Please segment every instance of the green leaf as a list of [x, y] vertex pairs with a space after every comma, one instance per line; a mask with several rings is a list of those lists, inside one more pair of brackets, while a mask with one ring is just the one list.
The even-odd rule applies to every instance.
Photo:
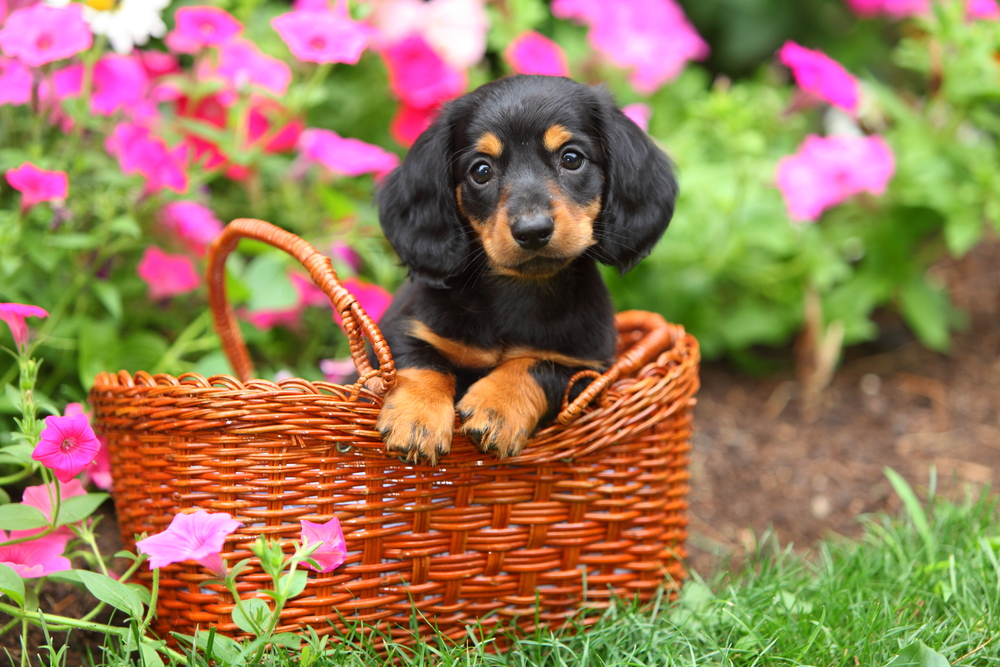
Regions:
[[48, 526], [48, 520], [42, 512], [34, 507], [18, 503], [16, 504], [8, 504], [0, 506], [0, 530], [29, 530]]
[[128, 236], [132, 238], [141, 238], [142, 234], [141, 228], [136, 220], [132, 216], [124, 215], [113, 220], [109, 225], [109, 229], [113, 232]]
[[6, 595], [15, 601], [18, 606], [23, 606], [25, 599], [25, 589], [23, 580], [19, 574], [6, 564], [0, 563], [0, 593]]
[[217, 633], [214, 628], [207, 631], [203, 630], [198, 632], [193, 638], [194, 644], [204, 652], [206, 661], [215, 660], [228, 667], [234, 667], [238, 664], [242, 664], [240, 657], [241, 649], [240, 644], [231, 638]]
[[67, 233], [63, 234], [50, 235], [46, 237], [46, 245], [53, 248], [77, 250], [97, 248], [100, 244], [100, 239], [95, 235], [79, 233]]
[[297, 294], [288, 276], [284, 254], [268, 253], [255, 258], [248, 266], [243, 276], [243, 280], [250, 291], [248, 309], [252, 311], [261, 310], [279, 310], [294, 307], [297, 301]]
[[923, 642], [918, 640], [901, 649], [899, 654], [891, 661], [884, 667], [950, 667], [948, 660], [934, 650], [926, 646]]
[[900, 293], [900, 308], [905, 319], [923, 344], [937, 351], [946, 352], [950, 344], [949, 324], [950, 306], [947, 295], [941, 290], [932, 288], [921, 275], [905, 284]]
[[153, 644], [146, 642], [141, 642], [138, 647], [145, 667], [164, 667], [164, 664], [157, 650], [160, 644]]
[[79, 342], [78, 371], [81, 384], [88, 390], [93, 384], [93, 380], [96, 374], [103, 371], [113, 372], [120, 370], [119, 355], [120, 346], [116, 327], [112, 321], [101, 321], [83, 320], [79, 328]]
[[107, 281], [96, 281], [93, 285], [94, 292], [113, 318], [117, 321], [121, 320], [123, 313], [122, 299], [120, 291], [116, 285]]
[[235, 607], [232, 612], [232, 617], [233, 621], [240, 629], [249, 634], [258, 635], [266, 628], [270, 620], [272, 612], [268, 606], [263, 600], [256, 598], [251, 598], [242, 602], [240, 606]]
[[[285, 574], [279, 580], [279, 591], [284, 586], [288, 586], [286, 595], [286, 599], [291, 599], [299, 595], [304, 590], [308, 580], [308, 574], [305, 570], [297, 569], [293, 575]], [[291, 581], [287, 580], [291, 577]]]
[[4, 393], [7, 400], [17, 412], [21, 412], [21, 395], [13, 383], [9, 383], [4, 386]]
[[298, 651], [301, 647], [302, 641], [302, 637], [294, 633], [287, 632], [277, 634], [271, 637], [271, 644], [278, 645]]
[[81, 580], [88, 590], [98, 599], [127, 613], [134, 619], [141, 619], [143, 612], [142, 604], [138, 595], [126, 585], [107, 576], [84, 570], [79, 570], [78, 573]]
[[89, 493], [84, 495], [76, 496], [63, 500], [60, 509], [56, 524], [61, 525], [78, 522], [88, 517], [106, 500], [110, 497], [108, 493]]
[[20, 443], [0, 449], [0, 463], [10, 463], [28, 467], [35, 464], [31, 456], [34, 447], [25, 443]]
[[66, 583], [82, 585], [82, 581], [79, 575], [80, 570], [63, 570], [65, 571], [56, 572], [46, 576], [48, 580], [56, 581]]

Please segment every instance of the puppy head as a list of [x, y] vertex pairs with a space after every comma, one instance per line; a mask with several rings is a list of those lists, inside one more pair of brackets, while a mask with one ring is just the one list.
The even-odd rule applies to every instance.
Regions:
[[666, 157], [639, 128], [619, 111], [608, 93], [557, 77], [518, 75], [489, 83], [450, 104], [418, 139], [402, 164], [384, 181], [378, 196], [381, 223], [389, 240], [416, 279], [435, 286], [448, 286], [449, 279], [482, 262], [495, 274], [531, 279], [548, 278], [585, 253], [624, 272], [649, 253], [672, 217], [677, 186]]

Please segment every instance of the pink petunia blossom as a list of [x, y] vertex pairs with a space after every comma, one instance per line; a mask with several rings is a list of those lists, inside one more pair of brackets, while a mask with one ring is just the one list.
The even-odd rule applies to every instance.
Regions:
[[[149, 81], [146, 71], [138, 57], [113, 54], [107, 54], [94, 65], [92, 82], [93, 90], [90, 101], [91, 112], [98, 115], [109, 116], [120, 110], [129, 112], [145, 99]], [[83, 74], [83, 64], [74, 64], [53, 73], [53, 88], [57, 100], [77, 97], [81, 94]]]
[[412, 35], [382, 50], [382, 56], [387, 67], [390, 86], [394, 94], [409, 106], [423, 109], [434, 106], [439, 103], [457, 96], [464, 91], [467, 83], [464, 71], [451, 67], [435, 53], [423, 38], [418, 35]]
[[330, 305], [329, 297], [309, 279], [297, 273], [290, 273], [289, 278], [296, 293], [296, 303], [288, 308], [276, 309], [265, 309], [241, 313], [241, 317], [260, 330], [269, 330], [276, 326], [295, 327], [298, 323], [305, 308], [317, 306]]
[[652, 115], [652, 109], [649, 105], [642, 103], [633, 103], [622, 108], [623, 113], [644, 131], [648, 131], [648, 125]]
[[195, 560], [221, 578], [227, 574], [220, 555], [225, 542], [225, 538], [243, 525], [227, 513], [211, 513], [204, 510], [199, 510], [195, 512], [176, 514], [167, 529], [159, 533], [136, 542], [137, 550], [149, 556], [149, 567], [153, 569], [188, 560]]
[[170, 149], [163, 140], [152, 135], [148, 129], [128, 122], [118, 124], [105, 143], [107, 151], [118, 158], [120, 167], [125, 174], [139, 173], [147, 179], [147, 190], [153, 192], [166, 188], [183, 194], [188, 188], [188, 179], [185, 170], [185, 148], [183, 144], [175, 149]]
[[187, 256], [167, 254], [155, 246], [148, 246], [145, 251], [137, 267], [137, 274], [149, 287], [149, 299], [158, 300], [189, 292], [197, 288], [200, 283], [200, 277], [191, 259]]
[[[112, 482], [110, 460], [107, 442], [103, 436], [97, 435], [100, 444], [100, 448], [94, 460], [84, 470], [85, 478], [89, 477], [97, 487], [106, 490], [110, 489]], [[60, 486], [65, 489], [61, 491], [63, 498], [69, 497], [68, 492], [72, 495], [79, 495], [85, 492], [81, 483], [78, 492], [76, 486], [79, 480], [72, 480], [69, 484]], [[68, 403], [64, 411], [64, 416], [73, 416], [86, 414], [81, 403], [76, 402]]]
[[803, 143], [796, 154], [783, 157], [777, 165], [776, 180], [792, 218], [799, 220], [816, 221], [825, 209], [839, 204], [860, 192], [882, 195], [895, 170], [895, 160], [891, 149], [882, 137], [833, 136], [825, 138], [810, 134]]
[[19, 349], [24, 347], [28, 339], [28, 333], [25, 318], [30, 317], [48, 317], [48, 312], [38, 306], [13, 303], [0, 303], [0, 321], [4, 321], [10, 329], [16, 345]]
[[353, 360], [351, 357], [340, 359], [325, 359], [320, 361], [319, 367], [325, 378], [328, 382], [339, 383], [355, 374], [357, 370]]
[[[26, 487], [23, 492], [21, 504], [27, 506], [33, 507], [41, 511], [48, 521], [52, 522], [52, 501], [54, 497], [54, 490], [51, 485], [44, 484], [35, 486]], [[69, 498], [86, 494], [83, 484], [79, 479], [74, 478], [65, 483], [57, 480], [61, 501], [64, 502]], [[11, 537], [21, 537], [41, 532], [44, 528], [31, 529], [33, 530], [12, 531]], [[67, 538], [71, 538], [73, 534], [69, 527], [64, 525], [58, 528], [55, 532], [63, 535]]]
[[243, 25], [225, 10], [211, 6], [186, 6], [178, 9], [175, 14], [175, 28], [166, 37], [168, 44], [173, 50], [184, 53], [193, 53], [205, 47], [218, 46], [237, 36], [242, 31]]
[[965, 16], [967, 20], [995, 20], [1000, 19], [1000, 6], [998, 6], [997, 0], [966, 0], [965, 11]]
[[297, 10], [280, 15], [272, 20], [271, 24], [289, 48], [294, 56], [301, 61], [319, 63], [341, 63], [356, 64], [374, 32], [367, 25], [353, 20], [344, 13], [332, 10], [324, 11], [309, 11]]
[[849, 7], [857, 14], [862, 17], [872, 17], [882, 14], [895, 19], [900, 19], [910, 16], [927, 14], [930, 10], [930, 0], [846, 0]]
[[393, 44], [411, 35], [420, 35], [441, 58], [453, 68], [461, 70], [476, 65], [483, 57], [486, 50], [489, 21], [483, 0], [379, 0], [371, 16], [371, 21], [376, 28], [382, 45]]
[[332, 258], [338, 261], [355, 273], [360, 270], [361, 262], [361, 258], [358, 252], [348, 244], [340, 241], [334, 241], [330, 247], [330, 254]]
[[238, 91], [251, 86], [256, 86], [280, 96], [286, 93], [292, 78], [292, 71], [285, 62], [265, 54], [252, 42], [242, 39], [233, 39], [221, 46], [219, 50], [218, 66], [214, 72]]
[[515, 73], [560, 76], [568, 77], [570, 73], [566, 57], [561, 48], [558, 44], [538, 33], [533, 31], [527, 31], [515, 38], [504, 51], [504, 58]]
[[173, 233], [195, 254], [201, 256], [205, 255], [208, 247], [222, 232], [223, 224], [209, 208], [193, 201], [177, 201], [167, 204], [161, 211], [160, 220], [163, 227]]
[[[35, 578], [72, 569], [72, 564], [69, 559], [63, 556], [67, 542], [67, 536], [54, 533], [41, 538], [9, 545], [0, 546], [0, 563], [9, 566], [23, 578]], [[0, 542], [6, 541], [8, 537], [5, 531], [0, 530]]]
[[330, 572], [345, 562], [347, 557], [346, 543], [339, 520], [335, 517], [323, 524], [314, 523], [307, 520], [301, 520], [301, 535], [303, 545], [320, 542], [321, 546], [310, 556], [317, 562], [318, 569], [307, 563], [303, 563], [309, 568], [322, 573]]
[[68, 192], [68, 178], [66, 172], [44, 170], [29, 162], [27, 162], [16, 168], [7, 169], [6, 178], [11, 187], [22, 193], [21, 208], [26, 210], [38, 203], [66, 199]]
[[423, 131], [431, 125], [441, 109], [440, 105], [423, 108], [415, 108], [404, 103], [399, 105], [397, 111], [390, 124], [390, 135], [401, 145], [407, 147], [411, 146]]
[[[342, 281], [342, 285], [353, 295], [360, 306], [374, 322], [378, 322], [392, 301], [392, 294], [379, 285], [363, 281], [355, 277], [351, 277]], [[342, 323], [339, 311], [333, 310], [333, 319], [342, 327]]]
[[33, 79], [31, 71], [17, 59], [0, 57], [0, 105], [22, 105], [30, 102], [32, 93]]
[[52, 7], [41, 3], [15, 10], [9, 15], [0, 32], [0, 49], [9, 56], [15, 57], [28, 66], [37, 67], [72, 56], [91, 47], [93, 35], [84, 19], [82, 5], [74, 3], [63, 7]]
[[295, 11], [323, 11], [331, 9], [331, 0], [293, 0], [292, 6]]
[[322, 165], [334, 173], [350, 176], [356, 176], [367, 173], [374, 173], [379, 179], [392, 171], [399, 163], [398, 156], [378, 146], [367, 143], [357, 139], [341, 137], [331, 130], [311, 128], [304, 131], [299, 139], [299, 147], [305, 157]]
[[613, 2], [602, 2], [595, 0], [553, 0], [551, 10], [556, 17], [576, 20], [589, 26], [588, 41], [615, 66], [631, 70], [629, 80], [634, 89], [643, 94], [651, 94], [665, 83], [677, 77], [689, 60], [699, 60], [708, 56], [709, 49], [674, 0], [617, 0]]
[[57, 479], [67, 483], [93, 461], [100, 447], [100, 443], [85, 414], [65, 417], [50, 416], [45, 419], [45, 427], [42, 431], [40, 439], [32, 454], [31, 458], [52, 469]]
[[797, 83], [804, 90], [852, 114], [856, 113], [860, 96], [860, 84], [843, 66], [820, 51], [806, 48], [787, 40], [778, 53], [779, 60], [790, 68]]

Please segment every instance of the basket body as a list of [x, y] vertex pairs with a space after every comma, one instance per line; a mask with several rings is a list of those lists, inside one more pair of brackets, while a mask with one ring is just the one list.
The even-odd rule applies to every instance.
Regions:
[[[408, 465], [386, 455], [375, 425], [382, 398], [368, 389], [299, 380], [242, 382], [230, 376], [100, 374], [90, 395], [98, 432], [107, 438], [112, 463], [113, 493], [123, 541], [133, 549], [136, 534], [162, 532], [177, 512], [193, 509], [230, 513], [245, 525], [228, 538], [223, 555], [231, 564], [250, 555], [246, 546], [260, 535], [298, 540], [301, 518], [323, 523], [336, 515], [342, 523], [349, 552], [347, 563], [329, 574], [310, 573], [307, 588], [284, 608], [280, 630], [295, 631], [310, 626], [320, 634], [335, 633], [358, 619], [405, 644], [436, 629], [453, 639], [467, 636], [469, 625], [513, 624], [523, 630], [561, 625], [582, 609], [607, 606], [611, 595], [648, 600], [683, 577], [691, 409], [698, 386], [698, 344], [680, 328], [669, 325], [670, 334], [648, 363], [619, 379], [568, 425], [557, 423], [538, 432], [521, 455], [501, 463], [482, 453], [456, 431], [452, 450], [437, 467]], [[190, 562], [162, 568], [155, 630], [162, 637], [211, 627], [235, 637], [241, 633], [229, 616], [234, 603], [224, 588], [204, 585], [210, 573]], [[271, 582], [255, 563], [240, 577], [240, 595], [251, 596]], [[621, 357], [645, 335], [619, 320]], [[138, 579], [148, 585], [152, 574], [143, 568]]]

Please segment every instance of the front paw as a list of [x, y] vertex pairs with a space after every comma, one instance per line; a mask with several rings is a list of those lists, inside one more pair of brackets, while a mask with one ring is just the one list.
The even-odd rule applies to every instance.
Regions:
[[387, 394], [376, 425], [389, 452], [402, 457], [409, 463], [417, 463], [423, 460], [433, 466], [450, 451], [455, 419], [454, 402], [454, 378], [447, 374], [421, 369], [403, 369], [398, 372], [396, 383]]
[[519, 455], [548, 407], [544, 392], [528, 372], [533, 360], [518, 359], [506, 362], [485, 377], [473, 384], [457, 406], [459, 414], [463, 422], [461, 431], [476, 443], [483, 452], [491, 453], [499, 459]]

